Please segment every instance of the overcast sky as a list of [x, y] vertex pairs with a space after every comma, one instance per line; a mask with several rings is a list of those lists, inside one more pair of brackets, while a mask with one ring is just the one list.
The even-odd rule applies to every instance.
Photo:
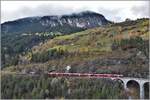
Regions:
[[57, 15], [70, 14], [75, 12], [79, 12], [87, 10], [94, 11], [104, 15], [107, 19], [113, 21], [118, 22], [123, 21], [127, 18], [134, 19], [145, 17], [150, 17], [149, 14], [149, 1], [1, 1], [1, 23], [8, 21], [14, 20], [19, 18], [36, 16], [53, 15]]

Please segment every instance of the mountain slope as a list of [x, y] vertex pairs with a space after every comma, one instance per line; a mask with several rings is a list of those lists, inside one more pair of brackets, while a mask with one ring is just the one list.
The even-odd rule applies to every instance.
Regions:
[[30, 51], [30, 48], [40, 43], [41, 44], [47, 41], [47, 39], [51, 39], [57, 36], [69, 34], [76, 32], [82, 31], [87, 29], [90, 28], [94, 27], [107, 25], [108, 23], [112, 23], [105, 19], [106, 18], [102, 15], [94, 12], [86, 11], [84, 12], [69, 15], [57, 16], [50, 16], [36, 17], [32, 17], [20, 19], [17, 20], [4, 23], [1, 25], [2, 33], [1, 35], [2, 39], [2, 67], [4, 67], [12, 65], [16, 65], [18, 61], [19, 55], [24, 53]]
[[13, 21], [3, 23], [2, 26], [2, 33], [27, 33], [44, 32], [56, 32], [67, 33], [76, 32], [70, 30], [80, 30], [84, 29], [89, 28], [100, 26], [106, 25], [106, 24], [110, 23], [103, 15], [93, 12], [89, 11], [85, 11], [80, 13], [68, 15], [58, 16], [49, 16], [37, 17], [33, 17], [25, 18]]
[[[148, 40], [149, 40], [148, 36], [149, 34], [148, 29], [149, 19], [139, 19], [131, 22], [124, 22], [117, 24], [113, 24], [109, 26], [105, 27], [99, 27], [76, 33], [69, 35], [55, 37], [55, 38], [48, 41], [41, 45], [41, 44], [38, 45], [33, 47], [31, 51], [22, 56], [17, 66], [13, 66], [5, 69], [5, 70], [18, 71], [18, 69], [21, 71], [28, 71], [26, 72], [35, 71], [47, 71], [52, 70], [65, 72], [65, 67], [69, 65], [71, 66], [71, 72], [83, 72], [106, 73], [115, 73], [124, 74], [125, 76], [140, 77], [147, 77], [149, 72], [148, 71], [148, 51], [149, 53], [148, 44]], [[129, 25], [127, 25], [123, 24], [125, 23]]]

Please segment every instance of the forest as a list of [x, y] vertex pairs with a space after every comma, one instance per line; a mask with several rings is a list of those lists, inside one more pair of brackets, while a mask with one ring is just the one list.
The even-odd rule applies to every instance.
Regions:
[[3, 99], [12, 99], [10, 98], [17, 99], [17, 98], [24, 99], [93, 99], [91, 98], [100, 99], [115, 99], [127, 98], [125, 93], [123, 90], [123, 88], [122, 83], [118, 83], [116, 80], [116, 82], [109, 79], [100, 79], [76, 78], [60, 78], [62, 77], [56, 78], [51, 78], [45, 75], [37, 76], [23, 76], [7, 74], [8, 75], [3, 76], [1, 80], [2, 80], [2, 84], [1, 85], [2, 89], [1, 90]]

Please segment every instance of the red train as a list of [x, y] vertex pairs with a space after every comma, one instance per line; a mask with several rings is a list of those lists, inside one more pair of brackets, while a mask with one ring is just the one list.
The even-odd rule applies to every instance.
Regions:
[[123, 75], [117, 74], [100, 74], [86, 73], [59, 73], [55, 72], [51, 72], [47, 74], [52, 77], [59, 77], [59, 76], [61, 77], [65, 76], [72, 77], [94, 77], [98, 78], [105, 77], [111, 77], [109, 78], [116, 77], [123, 77]]

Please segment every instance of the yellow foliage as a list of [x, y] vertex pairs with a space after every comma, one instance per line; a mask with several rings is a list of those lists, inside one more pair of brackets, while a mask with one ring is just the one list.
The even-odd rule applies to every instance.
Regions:
[[27, 60], [31, 60], [32, 58], [32, 53], [30, 52], [28, 52], [27, 57], [26, 55]]
[[79, 52], [83, 53], [84, 52], [88, 52], [90, 50], [86, 47], [81, 47], [83, 48], [79, 48]]

